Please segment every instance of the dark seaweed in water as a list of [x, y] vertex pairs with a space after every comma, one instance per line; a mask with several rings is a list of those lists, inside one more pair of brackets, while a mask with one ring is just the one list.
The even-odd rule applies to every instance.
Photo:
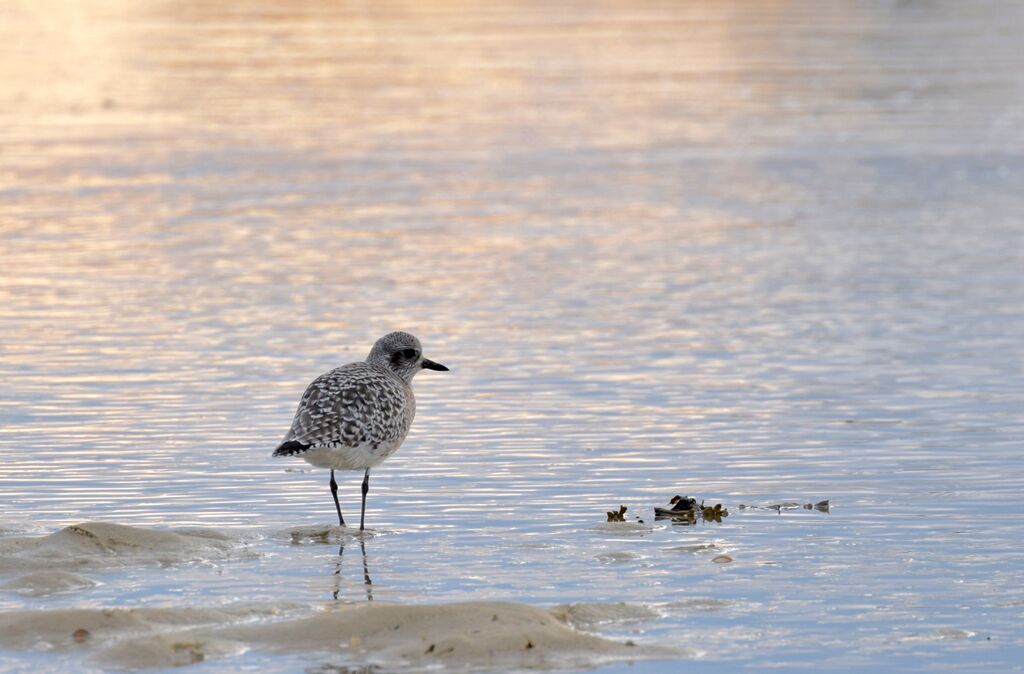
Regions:
[[685, 497], [677, 495], [670, 499], [671, 511], [677, 511], [692, 510], [698, 506], [696, 499], [689, 497]]
[[624, 515], [627, 510], [627, 507], [621, 504], [618, 511], [607, 511], [607, 521], [612, 522], [621, 522], [625, 521]]
[[[627, 511], [627, 507], [623, 505], [620, 505], [618, 511], [607, 511], [607, 522], [626, 522], [625, 514]], [[637, 523], [644, 524], [644, 520], [634, 516]]]
[[696, 524], [698, 520], [721, 523], [723, 517], [728, 516], [728, 511], [719, 503], [712, 506], [706, 506], [702, 500], [698, 505], [697, 499], [676, 495], [669, 502], [669, 508], [655, 507], [656, 519], [672, 518], [673, 522], [688, 525]]

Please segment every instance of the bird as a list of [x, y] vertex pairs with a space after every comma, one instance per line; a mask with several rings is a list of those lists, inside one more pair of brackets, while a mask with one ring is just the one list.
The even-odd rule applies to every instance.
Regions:
[[338, 499], [334, 470], [363, 470], [362, 503], [359, 530], [364, 530], [370, 469], [378, 465], [395, 452], [403, 442], [415, 417], [415, 399], [411, 385], [414, 376], [422, 370], [449, 371], [448, 367], [423, 357], [421, 342], [408, 332], [396, 331], [385, 335], [376, 341], [365, 360], [340, 366], [315, 378], [303, 393], [290, 428], [272, 456], [296, 456], [317, 467], [330, 469], [330, 487], [340, 526], [346, 527]]

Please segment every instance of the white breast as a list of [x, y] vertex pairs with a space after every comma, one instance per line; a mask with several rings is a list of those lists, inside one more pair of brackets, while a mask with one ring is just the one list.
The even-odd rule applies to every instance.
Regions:
[[391, 443], [380, 443], [375, 447], [370, 444], [363, 444], [356, 446], [349, 446], [342, 444], [327, 445], [311, 448], [298, 455], [312, 465], [321, 468], [326, 468], [340, 470], [362, 470], [374, 467], [382, 462], [397, 450], [402, 440]]

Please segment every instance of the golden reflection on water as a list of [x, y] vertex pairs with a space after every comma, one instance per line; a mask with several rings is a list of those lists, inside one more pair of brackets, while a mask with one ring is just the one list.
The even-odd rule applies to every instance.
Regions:
[[[35, 128], [19, 139], [28, 143], [55, 135], [72, 138], [135, 136], [147, 153], [202, 147], [226, 138], [344, 155], [392, 146], [419, 153], [439, 148], [458, 153], [507, 151], [526, 144], [556, 148], [645, 146], [668, 142], [701, 145], [719, 142], [738, 130], [737, 121], [770, 113], [783, 102], [782, 79], [756, 75], [767, 68], [805, 67], [815, 54], [790, 53], [777, 28], [805, 30], [800, 3], [700, 3], [639, 6], [633, 3], [575, 3], [555, 9], [544, 3], [512, 3], [483, 8], [439, 3], [288, 3], [90, 2], [13, 3], [2, 16], [4, 104], [7, 120]], [[856, 50], [881, 18], [862, 8], [816, 27], [830, 38], [843, 37], [843, 47]], [[89, 143], [50, 149], [52, 153], [90, 158]], [[810, 48], [824, 51], [829, 45], [811, 42]]]

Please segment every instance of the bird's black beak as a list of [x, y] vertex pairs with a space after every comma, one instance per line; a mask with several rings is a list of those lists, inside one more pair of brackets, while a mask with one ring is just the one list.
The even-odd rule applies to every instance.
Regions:
[[439, 363], [432, 361], [428, 359], [424, 358], [421, 363], [422, 368], [427, 369], [439, 371], [449, 371], [449, 368]]

